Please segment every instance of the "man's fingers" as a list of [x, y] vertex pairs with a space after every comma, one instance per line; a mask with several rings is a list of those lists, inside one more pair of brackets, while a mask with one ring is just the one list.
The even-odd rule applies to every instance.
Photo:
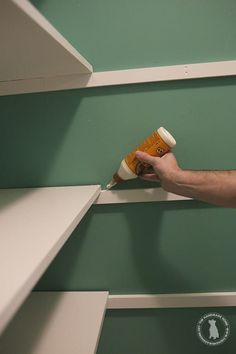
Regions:
[[142, 162], [148, 163], [148, 164], [152, 165], [154, 162], [156, 158], [157, 157], [154, 157], [144, 152], [140, 151], [136, 151], [136, 157]]
[[144, 175], [140, 175], [139, 178], [143, 180], [150, 181], [158, 181], [160, 180], [158, 176], [155, 174], [142, 174]]

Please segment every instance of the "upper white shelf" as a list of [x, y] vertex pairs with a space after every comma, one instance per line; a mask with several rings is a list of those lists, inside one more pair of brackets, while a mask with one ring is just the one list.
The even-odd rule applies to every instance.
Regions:
[[87, 61], [40, 13], [28, 0], [0, 0], [0, 41], [1, 45], [0, 66], [0, 81], [6, 81], [48, 77], [57, 76], [68, 74], [87, 74], [92, 72], [92, 67]]
[[24, 354], [28, 353], [33, 354], [95, 354], [99, 338], [107, 303], [108, 292], [33, 292], [29, 297], [4, 333], [0, 340], [0, 352], [6, 354]]
[[39, 188], [27, 189], [5, 189], [0, 190], [0, 273], [1, 286], [0, 307], [0, 334], [31, 290], [87, 211], [100, 193], [100, 185], [92, 186]]
[[99, 72], [95, 72], [88, 74], [71, 74], [56, 76], [33, 78], [20, 80], [4, 81], [0, 82], [0, 96], [36, 92], [52, 91], [85, 88], [108, 86], [146, 83], [176, 80], [185, 80], [216, 77], [235, 76], [236, 74], [236, 60], [231, 61], [209, 62], [205, 63], [185, 64], [165, 66], [111, 71]]

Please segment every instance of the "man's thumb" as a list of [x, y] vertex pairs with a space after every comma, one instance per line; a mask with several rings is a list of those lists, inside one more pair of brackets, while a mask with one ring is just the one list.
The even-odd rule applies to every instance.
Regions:
[[156, 158], [157, 157], [154, 157], [144, 152], [140, 151], [136, 151], [136, 153], [135, 154], [138, 159], [142, 162], [148, 163], [148, 164], [152, 165], [154, 162]]

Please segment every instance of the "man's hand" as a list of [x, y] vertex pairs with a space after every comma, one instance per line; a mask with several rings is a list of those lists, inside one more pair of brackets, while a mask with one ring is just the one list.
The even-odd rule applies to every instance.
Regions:
[[174, 154], [169, 152], [162, 157], [155, 157], [148, 154], [144, 152], [136, 151], [136, 156], [140, 161], [148, 164], [152, 166], [154, 172], [138, 176], [141, 178], [148, 181], [160, 181], [163, 188], [167, 191], [171, 191], [175, 192], [174, 184], [178, 182], [178, 177], [181, 173], [181, 168], [179, 167]]
[[155, 157], [143, 152], [137, 151], [136, 156], [140, 161], [149, 164], [153, 169], [152, 173], [142, 175], [141, 178], [150, 181], [159, 181], [164, 190], [180, 195], [204, 201], [209, 203], [226, 207], [236, 207], [236, 170], [226, 171], [194, 171], [184, 170], [179, 167], [174, 155], [172, 153], [168, 153], [161, 157]]

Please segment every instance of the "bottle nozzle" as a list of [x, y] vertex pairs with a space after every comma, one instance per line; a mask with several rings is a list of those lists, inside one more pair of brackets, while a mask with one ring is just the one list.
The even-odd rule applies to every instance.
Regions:
[[117, 182], [113, 179], [110, 181], [111, 182], [107, 184], [106, 187], [107, 190], [111, 189], [111, 188], [117, 184]]

